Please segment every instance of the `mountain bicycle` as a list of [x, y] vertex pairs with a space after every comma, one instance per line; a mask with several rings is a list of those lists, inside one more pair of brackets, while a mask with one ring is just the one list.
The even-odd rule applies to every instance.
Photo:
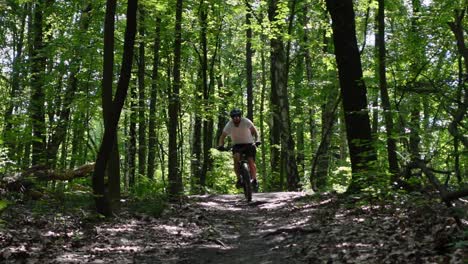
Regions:
[[[239, 167], [238, 165], [240, 175], [241, 185], [243, 189], [245, 198], [246, 198], [247, 202], [251, 202], [252, 200], [252, 191], [258, 191], [253, 189], [256, 189], [252, 185], [252, 180], [249, 166], [247, 157], [244, 150], [248, 147], [247, 146], [240, 150], [241, 156], [241, 157], [239, 161]], [[232, 150], [232, 146], [228, 147], [222, 147], [218, 148], [218, 150], [223, 151], [228, 151]], [[260, 142], [256, 142], [255, 145], [257, 146], [261, 144]]]

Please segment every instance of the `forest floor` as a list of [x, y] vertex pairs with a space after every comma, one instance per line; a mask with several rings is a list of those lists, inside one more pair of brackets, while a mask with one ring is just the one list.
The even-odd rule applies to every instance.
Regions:
[[52, 212], [36, 212], [26, 205], [17, 204], [8, 208], [0, 217], [0, 263], [7, 263], [205, 263], [430, 263], [468, 263], [468, 256], [466, 219], [462, 219], [465, 226], [460, 230], [446, 208], [439, 203], [422, 198], [417, 201], [397, 197], [394, 201], [362, 203], [357, 199], [345, 199], [336, 194], [309, 195], [296, 192], [254, 194], [253, 202], [247, 204], [241, 195], [219, 195], [191, 196], [178, 203], [170, 204], [158, 218], [124, 209], [120, 215], [110, 220], [90, 220], [88, 209], [74, 210], [75, 214], [67, 214], [67, 210]]

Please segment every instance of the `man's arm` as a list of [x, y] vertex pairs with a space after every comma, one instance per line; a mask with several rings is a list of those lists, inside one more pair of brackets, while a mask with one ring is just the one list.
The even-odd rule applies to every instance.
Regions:
[[255, 140], [256, 141], [260, 141], [260, 138], [256, 128], [254, 127], [256, 126], [251, 126], [250, 129], [251, 133]]
[[221, 135], [220, 136], [218, 143], [218, 146], [224, 146], [224, 139], [226, 138], [227, 134], [227, 133], [223, 131]]

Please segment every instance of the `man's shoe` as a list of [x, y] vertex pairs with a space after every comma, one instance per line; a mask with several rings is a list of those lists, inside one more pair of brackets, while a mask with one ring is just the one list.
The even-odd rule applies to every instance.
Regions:
[[236, 183], [236, 188], [240, 189], [241, 187], [242, 189], [242, 183], [241, 179], [238, 179]]
[[252, 185], [254, 189], [255, 193], [256, 192], [258, 191], [258, 187], [259, 187], [258, 183], [256, 179], [255, 179], [253, 180], [252, 181]]

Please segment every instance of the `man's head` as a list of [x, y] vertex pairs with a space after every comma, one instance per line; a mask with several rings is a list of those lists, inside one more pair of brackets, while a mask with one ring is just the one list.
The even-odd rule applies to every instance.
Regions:
[[230, 115], [233, 121], [236, 125], [240, 123], [242, 115], [242, 111], [240, 109], [234, 108], [236, 109], [231, 110]]

